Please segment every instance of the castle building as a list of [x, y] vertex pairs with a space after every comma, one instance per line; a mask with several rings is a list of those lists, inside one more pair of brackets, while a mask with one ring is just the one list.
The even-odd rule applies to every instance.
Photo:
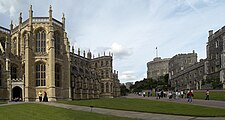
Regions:
[[[179, 54], [172, 57], [169, 61], [169, 79], [168, 81], [171, 86], [171, 87], [180, 88], [190, 88], [190, 86], [193, 86], [195, 80], [195, 82], [197, 81], [196, 78], [198, 72], [195, 72], [196, 69], [202, 69], [202, 64], [196, 65], [197, 61], [197, 52], [196, 54], [194, 50], [193, 53], [183, 54]], [[194, 67], [189, 67], [192, 66]]]
[[209, 33], [208, 40], [206, 48], [207, 48], [207, 67], [207, 79], [219, 79], [223, 85], [223, 88], [225, 88], [225, 35], [224, 37], [225, 31], [225, 26], [223, 27], [214, 33], [213, 34], [213, 30], [210, 30]]
[[205, 60], [199, 60], [201, 61], [187, 67], [179, 72], [175, 74], [171, 77], [169, 79], [169, 84], [177, 90], [192, 89], [197, 89], [195, 90], [202, 89], [203, 81], [205, 81], [206, 77], [205, 70]]
[[104, 97], [116, 97], [120, 96], [120, 85], [118, 77], [118, 71], [113, 71], [112, 63], [113, 59], [112, 54], [102, 56], [95, 58], [92, 57], [92, 53], [89, 51], [86, 56], [85, 50], [82, 57], [78, 49], [78, 54], [74, 53], [74, 48], [72, 48], [72, 52], [70, 52], [70, 45], [65, 28], [65, 18], [63, 13], [61, 22], [53, 18], [52, 13], [52, 7], [49, 8], [49, 17], [34, 17], [33, 14], [32, 6], [30, 6], [29, 14], [29, 18], [23, 21], [22, 17], [22, 13], [20, 13], [18, 26], [13, 26], [12, 21], [9, 29], [0, 26], [0, 100], [7, 100], [11, 101], [16, 98], [19, 98], [23, 101], [34, 101], [38, 100], [38, 92], [47, 92], [49, 101], [55, 101], [61, 99], [67, 100], [76, 99], [88, 99]]
[[168, 74], [168, 67], [170, 58], [167, 58], [161, 59], [161, 57], [157, 57], [153, 59], [153, 61], [148, 62], [147, 65], [147, 78], [151, 78], [157, 80], [159, 80], [157, 79], [161, 76], [165, 76], [164, 75]]
[[[193, 61], [189, 63], [185, 63], [186, 59], [179, 61], [177, 58], [173, 57], [169, 64], [169, 85], [170, 83], [172, 87], [174, 87], [178, 89], [207, 89], [212, 88], [212, 86], [203, 85], [203, 83], [207, 82], [207, 80], [211, 80], [211, 81], [215, 80], [219, 80], [221, 81], [223, 90], [225, 87], [225, 36], [224, 38], [225, 31], [225, 27], [223, 27], [214, 33], [213, 34], [213, 30], [211, 30], [209, 32], [208, 40], [206, 48], [207, 58], [203, 60], [200, 60], [200, 62], [196, 62], [197, 58], [197, 53], [195, 58], [192, 54], [192, 58], [189, 59]], [[183, 60], [186, 65], [186, 67], [182, 67], [185, 65], [178, 65], [178, 67], [174, 67], [175, 62], [176, 63], [184, 63], [182, 62]]]

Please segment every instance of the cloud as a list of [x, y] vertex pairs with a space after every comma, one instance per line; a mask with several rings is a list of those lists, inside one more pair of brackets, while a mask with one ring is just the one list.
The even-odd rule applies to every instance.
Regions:
[[130, 81], [130, 82], [133, 81], [137, 81], [137, 76], [135, 76], [135, 72], [133, 71], [125, 71], [120, 74], [122, 75], [119, 75], [120, 81], [120, 82], [124, 83]]
[[121, 45], [117, 43], [113, 43], [110, 49], [110, 51], [114, 54], [115, 58], [122, 59], [126, 57], [131, 55], [132, 53], [132, 49], [128, 48], [126, 48], [126, 47]]
[[27, 6], [28, 1], [26, 0], [0, 0], [0, 13], [4, 13], [2, 14], [8, 13], [10, 17], [14, 17], [17, 12], [20, 11], [21, 13], [21, 8], [24, 8], [22, 7]]

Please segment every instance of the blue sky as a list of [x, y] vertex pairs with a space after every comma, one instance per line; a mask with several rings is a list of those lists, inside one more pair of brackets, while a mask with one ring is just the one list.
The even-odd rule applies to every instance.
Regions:
[[158, 47], [159, 56], [163, 58], [169, 58], [177, 54], [192, 52], [194, 49], [198, 54], [198, 59], [205, 58], [206, 56], [206, 46], [209, 29], [216, 31], [225, 25], [225, 0], [56, 0], [48, 0], [0, 0], [0, 25], [8, 28], [11, 18], [14, 22], [14, 24], [18, 24], [19, 13], [22, 12], [24, 20], [27, 19], [29, 6], [31, 3], [33, 6], [34, 16], [48, 16], [49, 5], [52, 4], [53, 12], [53, 17], [61, 21], [62, 13], [63, 11], [65, 13], [66, 21], [66, 30], [68, 34], [71, 46], [75, 46], [75, 49], [80, 48], [83, 50], [90, 50], [97, 56], [99, 52], [102, 56], [105, 50], [107, 54], [110, 51], [114, 53], [114, 69], [119, 70], [119, 78], [122, 83], [130, 81], [135, 81], [140, 80], [146, 77], [147, 68], [146, 64], [156, 56], [155, 48]]

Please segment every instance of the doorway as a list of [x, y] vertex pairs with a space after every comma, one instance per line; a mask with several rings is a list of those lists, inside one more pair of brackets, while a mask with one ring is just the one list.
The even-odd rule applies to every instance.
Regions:
[[13, 97], [12, 97], [14, 101], [22, 101], [22, 89], [20, 87], [16, 86], [15, 88], [14, 86], [12, 93], [13, 93]]

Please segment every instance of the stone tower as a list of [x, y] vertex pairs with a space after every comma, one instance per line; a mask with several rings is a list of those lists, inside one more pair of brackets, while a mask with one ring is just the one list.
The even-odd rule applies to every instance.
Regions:
[[52, 6], [49, 7], [49, 17], [33, 17], [33, 13], [32, 6], [30, 6], [29, 14], [29, 18], [22, 22], [22, 13], [20, 14], [19, 21], [19, 25], [11, 29], [11, 51], [14, 56], [18, 57], [22, 61], [17, 61], [15, 69], [21, 69], [22, 73], [16, 72], [18, 78], [22, 80], [20, 84], [22, 84], [22, 98], [26, 101], [33, 101], [37, 100], [39, 91], [43, 92], [46, 91], [50, 102], [51, 101], [56, 101], [56, 99], [70, 99], [70, 70], [70, 66], [69, 62], [63, 62], [70, 60], [69, 52], [69, 43], [65, 29], [65, 18], [63, 13], [62, 22], [57, 20], [52, 17]]

